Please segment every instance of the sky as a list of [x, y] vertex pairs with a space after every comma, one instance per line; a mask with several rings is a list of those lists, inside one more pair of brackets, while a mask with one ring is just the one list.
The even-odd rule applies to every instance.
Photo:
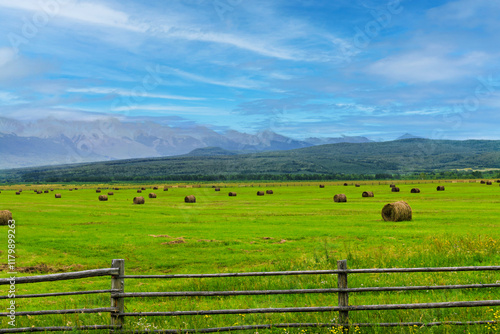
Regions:
[[405, 133], [435, 139], [500, 139], [500, 36], [500, 2], [488, 0], [423, 1], [327, 0], [159, 0], [144, 1], [117, 0], [0, 0], [0, 117], [34, 120], [48, 116], [74, 120], [88, 120], [112, 115], [124, 120], [157, 119], [175, 126], [203, 125], [221, 133], [231, 129], [247, 133], [269, 130], [298, 139], [314, 137], [366, 136], [374, 140], [391, 140]]

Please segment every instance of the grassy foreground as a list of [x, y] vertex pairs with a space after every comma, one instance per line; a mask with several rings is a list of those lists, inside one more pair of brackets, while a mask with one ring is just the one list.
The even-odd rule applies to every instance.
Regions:
[[[289, 184], [223, 184], [219, 193], [210, 187], [192, 188], [183, 187], [154, 190], [150, 184], [142, 194], [137, 194], [137, 185], [100, 185], [103, 194], [114, 191], [107, 202], [98, 202], [97, 186], [78, 185], [78, 190], [69, 191], [70, 185], [20, 186], [5, 187], [0, 194], [0, 210], [7, 209], [13, 212], [16, 223], [16, 265], [19, 272], [50, 273], [109, 267], [112, 259], [125, 258], [126, 274], [197, 273], [335, 269], [337, 260], [347, 259], [349, 268], [411, 267], [500, 265], [500, 186], [474, 183], [444, 183], [446, 191], [436, 191], [436, 183], [406, 184], [398, 182], [400, 193], [391, 192], [388, 184], [376, 182], [361, 183], [361, 187], [327, 182], [325, 188], [319, 188], [317, 183]], [[233, 297], [126, 299], [126, 310], [130, 312], [203, 309], [320, 306], [337, 306], [337, 295], [317, 295]], [[336, 275], [319, 276], [170, 280], [126, 280], [126, 291], [223, 290], [321, 288], [336, 287]], [[131, 329], [187, 328], [293, 322], [336, 322], [337, 313], [292, 314], [276, 314], [156, 318], [148, 317], [126, 319]], [[478, 273], [349, 275], [349, 287], [500, 283], [500, 272]], [[463, 321], [500, 318], [498, 306], [466, 310], [454, 308], [437, 310], [350, 312], [352, 322]], [[498, 288], [466, 290], [350, 294], [351, 305], [412, 303], [500, 299]], [[48, 309], [105, 307], [109, 306], [109, 294], [57, 298], [17, 299], [18, 311]], [[109, 323], [109, 314], [17, 317], [17, 326], [71, 326]], [[102, 289], [109, 289], [109, 277], [83, 280], [17, 286], [17, 294]], [[359, 328], [356, 333], [493, 333], [500, 329], [490, 326], [453, 327], [443, 326], [427, 328]], [[384, 205], [398, 200], [406, 200], [413, 209], [413, 220], [409, 222], [383, 222], [380, 212]], [[0, 235], [4, 277], [6, 272], [7, 235], [7, 227]], [[334, 203], [332, 197], [340, 192], [346, 194], [348, 203]], [[132, 198], [139, 195], [145, 197], [145, 205], [132, 205]], [[197, 204], [183, 203], [184, 195], [196, 195]], [[307, 329], [272, 329], [271, 332], [301, 332]], [[35, 194], [32, 189], [55, 189], [48, 194]], [[256, 196], [257, 190], [274, 190], [272, 195]], [[374, 191], [375, 198], [362, 198], [362, 191]], [[337, 329], [310, 329], [306, 332], [333, 332]], [[420, 194], [410, 194], [412, 187], [420, 187]], [[157, 194], [157, 199], [146, 198], [151, 191]], [[236, 191], [237, 197], [228, 197], [228, 191]], [[54, 199], [54, 193], [62, 193], [62, 199]], [[2, 327], [8, 327], [6, 319], [2, 319]], [[14, 195], [18, 189], [24, 189], [21, 195]]]

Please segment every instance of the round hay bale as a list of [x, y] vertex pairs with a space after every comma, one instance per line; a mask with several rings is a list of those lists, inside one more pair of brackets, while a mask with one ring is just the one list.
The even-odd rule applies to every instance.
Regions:
[[49, 193], [49, 190], [45, 190], [44, 193]]
[[114, 192], [108, 192], [108, 196], [113, 196], [114, 194]]
[[141, 190], [146, 190], [146, 188], [144, 187], [142, 187]]
[[106, 195], [99, 195], [99, 201], [106, 201], [108, 200], [108, 196]]
[[438, 186], [437, 189], [437, 191], [444, 191], [445, 189], [445, 187], [443, 186]]
[[142, 190], [137, 190], [137, 193], [142, 193]]
[[320, 183], [319, 188], [325, 188], [325, 185], [321, 184]]
[[196, 203], [196, 199], [194, 195], [190, 195], [186, 196], [184, 200], [186, 204], [187, 203]]
[[157, 198], [157, 195], [154, 193], [149, 193], [148, 197], [149, 195], [149, 198]]
[[42, 194], [44, 192], [41, 191], [37, 191], [37, 194]]
[[20, 189], [19, 188], [18, 192], [22, 192], [24, 190]]
[[142, 197], [134, 197], [133, 200], [133, 204], [144, 204], [145, 202], [144, 197], [140, 196]]
[[486, 183], [483, 179], [482, 181], [481, 179], [480, 184], [485, 184]]
[[220, 191], [220, 188], [216, 188], [214, 189], [216, 192]]
[[373, 192], [370, 191], [366, 191], [362, 193], [362, 197], [374, 197], [374, 196]]
[[496, 180], [497, 183], [500, 183], [500, 180]]
[[154, 189], [152, 190], [158, 190], [158, 187], [156, 186], [152, 188]]
[[397, 202], [386, 204], [383, 208], [381, 213], [384, 221], [391, 221], [395, 222], [400, 221], [408, 221], [412, 220], [412, 210], [410, 206], [406, 202], [402, 201], [397, 201]]
[[11, 211], [5, 210], [0, 210], [0, 225], [8, 225], [8, 221], [11, 220], [13, 220]]
[[348, 184], [346, 183], [342, 184], [345, 186], [348, 186]]
[[265, 195], [264, 191], [258, 191], [257, 194], [257, 196], [264, 196]]
[[334, 199], [334, 202], [347, 202], [347, 199], [345, 194], [336, 194], [333, 199]]
[[17, 192], [14, 194], [19, 195], [21, 194], [21, 192]]
[[227, 195], [232, 196], [237, 196], [237, 193], [235, 192], [229, 192], [229, 194]]
[[96, 189], [96, 193], [101, 193], [101, 190], [100, 189]]
[[273, 190], [266, 190], [266, 194], [273, 194]]
[[411, 191], [411, 193], [420, 193], [420, 189], [418, 188], [412, 188]]
[[391, 189], [392, 188], [396, 187], [396, 185], [394, 184], [390, 184]]
[[395, 192], [399, 192], [400, 190], [400, 188], [398, 187], [392, 187], [392, 190], [390, 191]]
[[55, 198], [60, 198], [63, 196], [61, 194], [57, 193], [55, 194]]
[[486, 185], [487, 184], [488, 185], [492, 185], [492, 181], [487, 181]]
[[70, 187], [69, 191], [73, 191], [72, 187], [71, 189]]
[[355, 187], [360, 187], [360, 184], [355, 184]]
[[55, 191], [53, 190], [55, 189], [50, 189], [51, 192]]
[[74, 188], [74, 190], [78, 190], [78, 188]]
[[168, 191], [168, 188], [166, 187], [164, 187], [163, 191]]

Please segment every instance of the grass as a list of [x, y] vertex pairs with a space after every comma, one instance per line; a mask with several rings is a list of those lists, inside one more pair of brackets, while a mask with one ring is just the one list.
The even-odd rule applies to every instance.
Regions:
[[[500, 190], [496, 183], [490, 186], [473, 183], [446, 183], [446, 191], [436, 191], [436, 183], [405, 184], [397, 181], [401, 192], [392, 194], [388, 184], [376, 182], [363, 183], [358, 187], [329, 183], [321, 190], [316, 183], [286, 184], [223, 184], [219, 193], [208, 187], [151, 190], [151, 185], [141, 194], [146, 200], [145, 205], [132, 205], [138, 186], [112, 185], [121, 188], [106, 202], [99, 202], [95, 185], [78, 185], [78, 190], [68, 191], [71, 185], [5, 186], [0, 195], [0, 209], [12, 210], [16, 223], [16, 265], [21, 272], [53, 273], [109, 267], [113, 258], [125, 258], [126, 274], [162, 274], [335, 269], [337, 260], [347, 259], [349, 268], [418, 267], [486, 265], [500, 265]], [[127, 311], [135, 311], [316, 306], [337, 305], [336, 294], [263, 296], [126, 299]], [[126, 280], [126, 291], [225, 290], [287, 289], [336, 287], [336, 275], [317, 276], [170, 280]], [[129, 328], [188, 328], [288, 322], [336, 322], [337, 313], [218, 315], [206, 317], [143, 317], [127, 319]], [[500, 282], [500, 272], [465, 273], [349, 275], [349, 287], [460, 284]], [[351, 312], [351, 320], [355, 322], [461, 321], [499, 318], [499, 307], [473, 309], [459, 309]], [[350, 305], [383, 304], [500, 299], [498, 289], [463, 290], [350, 294]], [[109, 294], [16, 300], [19, 310], [108, 307]], [[69, 326], [109, 323], [109, 314], [18, 317], [17, 326]], [[109, 278], [92, 278], [83, 280], [17, 286], [17, 294], [109, 288]], [[471, 333], [494, 333], [499, 328], [484, 326], [442, 326], [426, 328], [359, 328], [356, 333]], [[398, 200], [406, 200], [413, 209], [413, 220], [409, 222], [383, 222], [380, 213], [384, 205]], [[333, 195], [345, 192], [348, 203], [333, 203]], [[7, 232], [0, 234], [2, 256], [7, 252]], [[269, 329], [275, 333], [306, 333], [298, 329]], [[192, 194], [196, 196], [197, 204], [183, 203], [183, 197]], [[257, 190], [274, 189], [274, 195], [256, 196]], [[56, 190], [48, 194], [34, 194], [33, 188]], [[307, 333], [324, 332], [335, 333], [336, 329], [309, 329]], [[374, 191], [375, 198], [361, 198], [362, 191]], [[159, 198], [147, 199], [148, 192], [155, 192]], [[417, 195], [409, 192], [414, 186], [422, 190]], [[13, 193], [21, 187], [25, 190], [18, 197]], [[228, 197], [228, 191], [236, 191], [237, 197]], [[54, 199], [54, 193], [62, 193], [62, 199]], [[1, 325], [7, 327], [6, 318]]]

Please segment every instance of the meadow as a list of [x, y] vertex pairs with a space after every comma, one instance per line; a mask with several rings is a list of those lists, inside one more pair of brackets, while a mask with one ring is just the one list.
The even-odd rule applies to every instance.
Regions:
[[[111, 259], [125, 259], [125, 274], [185, 274], [263, 271], [335, 269], [337, 260], [347, 259], [349, 268], [483, 266], [500, 264], [500, 188], [498, 183], [488, 185], [463, 181], [417, 182], [395, 181], [401, 192], [392, 192], [387, 181], [344, 184], [340, 182], [325, 182], [325, 188], [319, 188], [319, 183], [239, 183], [217, 184], [221, 190], [216, 192], [210, 183], [199, 186], [170, 184], [167, 192], [163, 190], [163, 184], [64, 184], [3, 186], [0, 195], [0, 210], [12, 210], [16, 224], [16, 266], [20, 275], [44, 274], [110, 267]], [[126, 310], [130, 312], [146, 311], [233, 308], [320, 306], [337, 306], [337, 294], [307, 295], [127, 299]], [[336, 287], [336, 275], [249, 278], [161, 280], [127, 280], [125, 291], [219, 290], [321, 288]], [[193, 328], [231, 325], [294, 322], [335, 322], [337, 312], [302, 314], [225, 315], [204, 317], [147, 317], [126, 319], [130, 329]], [[352, 275], [349, 279], [349, 287], [500, 283], [500, 272], [470, 272], [466, 273], [433, 273]], [[472, 309], [458, 309], [350, 312], [352, 322], [445, 321], [500, 320], [500, 307], [485, 307]], [[500, 299], [498, 288], [442, 291], [363, 293], [350, 296], [350, 305], [383, 304]], [[90, 295], [55, 298], [18, 299], [19, 310], [104, 307], [109, 306], [109, 295]], [[110, 323], [108, 314], [18, 317], [18, 326], [72, 326]], [[18, 294], [97, 289], [109, 289], [110, 278], [93, 278], [84, 280], [24, 285], [18, 285]], [[407, 328], [359, 328], [357, 333], [496, 333], [499, 326], [451, 326]], [[380, 216], [383, 205], [403, 199], [413, 208], [413, 220], [400, 222], [384, 222]], [[290, 329], [271, 329], [269, 333], [335, 333], [336, 329]], [[6, 259], [7, 232], [0, 234], [1, 254]], [[97, 187], [104, 193], [114, 192], [105, 203], [98, 201]], [[347, 203], [333, 203], [333, 195], [346, 193]], [[145, 196], [145, 205], [132, 205], [134, 196]], [[184, 203], [185, 195], [195, 195], [197, 203]], [[256, 196], [257, 190], [274, 190], [272, 195]], [[374, 198], [362, 198], [362, 191], [373, 191]], [[33, 189], [46, 190], [53, 188], [49, 193], [36, 194]], [[1, 265], [4, 278], [7, 271], [6, 260]], [[147, 198], [150, 191], [158, 194], [156, 199]], [[422, 192], [415, 194], [409, 192], [417, 186]], [[445, 185], [445, 191], [436, 191], [437, 185]], [[234, 198], [227, 195], [230, 191], [238, 193]], [[54, 193], [61, 193], [62, 199], [55, 198]], [[137, 188], [147, 188], [138, 195]], [[6, 319], [2, 319], [2, 326], [7, 327]], [[14, 194], [23, 188], [21, 195]]]

